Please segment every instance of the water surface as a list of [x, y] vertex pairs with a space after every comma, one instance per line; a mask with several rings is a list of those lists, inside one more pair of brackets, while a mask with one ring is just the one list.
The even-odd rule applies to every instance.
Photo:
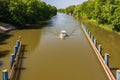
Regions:
[[[58, 13], [58, 15], [54, 16], [52, 19], [47, 22], [48, 23], [41, 26], [45, 27], [40, 29], [35, 29], [19, 30], [12, 33], [11, 34], [12, 36], [4, 41], [8, 43], [7, 44], [1, 45], [0, 48], [2, 50], [9, 50], [9, 52], [7, 56], [1, 58], [1, 60], [5, 62], [5, 63], [1, 69], [2, 71], [3, 67], [10, 69], [9, 68], [9, 59], [10, 53], [14, 52], [13, 51], [13, 47], [11, 46], [14, 46], [17, 39], [19, 35], [22, 36], [22, 42], [24, 46], [25, 44], [25, 50], [23, 58], [22, 63], [20, 75], [18, 80], [109, 80], [105, 73], [96, 56], [91, 46], [85, 36], [81, 28], [80, 23], [73, 18], [73, 17], [63, 14]], [[58, 36], [61, 30], [66, 30], [70, 36], [70, 37], [64, 40], [60, 39]], [[37, 25], [38, 27], [42, 25]], [[5, 65], [6, 63], [6, 67]]]
[[[41, 36], [39, 40], [39, 42], [34, 51], [33, 54], [32, 54], [24, 60], [23, 65], [22, 67], [26, 69], [24, 70], [22, 70], [19, 80], [33, 80], [37, 79], [42, 80], [108, 80], [108, 79], [96, 56], [94, 52], [84, 34], [80, 27], [80, 23], [77, 21], [73, 19], [73, 17], [63, 14], [58, 14], [57, 16], [53, 17], [45, 27], [46, 28], [43, 28], [41, 32]], [[58, 36], [61, 30], [66, 30], [70, 35], [70, 37], [64, 40], [61, 40]]]
[[120, 48], [119, 50], [120, 46], [119, 43], [120, 45], [120, 35], [117, 34], [117, 33], [105, 30], [105, 29], [95, 26], [89, 23], [88, 25], [87, 23], [87, 26], [92, 33], [98, 41], [100, 45], [101, 43], [103, 47], [103, 56], [105, 53], [109, 53], [110, 57], [109, 63], [110, 67], [114, 72], [115, 75], [115, 71], [118, 69], [120, 69]]
[[[2, 80], [2, 70], [4, 69], [8, 69], [8, 72], [10, 72], [10, 55], [13, 54], [13, 50], [16, 43], [16, 41], [18, 38], [18, 36], [22, 36], [22, 41], [23, 45], [27, 46], [26, 47], [26, 50], [24, 55], [29, 56], [31, 53], [32, 55], [32, 53], [36, 47], [36, 46], [38, 43], [38, 41], [40, 37], [41, 30], [39, 29], [36, 30], [35, 28], [35, 30], [33, 29], [29, 30], [21, 30], [15, 31], [8, 35], [10, 35], [10, 36], [5, 38], [4, 41], [3, 40], [0, 44], [0, 55], [1, 53], [0, 60], [0, 80]], [[28, 50], [30, 51], [27, 51]]]

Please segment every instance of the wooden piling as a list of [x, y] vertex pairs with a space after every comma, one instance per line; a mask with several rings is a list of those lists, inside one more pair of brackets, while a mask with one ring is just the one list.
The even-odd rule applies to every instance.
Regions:
[[18, 40], [16, 41], [16, 45], [19, 49], [20, 46], [20, 42], [22, 41]]
[[21, 36], [18, 36], [18, 40], [22, 41], [21, 40]]
[[109, 54], [107, 53], [106, 52], [104, 58], [106, 64], [107, 64], [108, 67], [109, 65]]
[[94, 42], [94, 36], [92, 34], [91, 37], [92, 42]]
[[98, 40], [94, 39], [94, 44], [97, 48], [97, 41]]
[[116, 80], [120, 80], [120, 70], [117, 70], [116, 73]]
[[15, 55], [13, 54], [11, 54], [10, 59], [10, 63], [11, 69], [15, 60]]
[[98, 45], [98, 50], [101, 55], [102, 53], [102, 46], [100, 45]]
[[14, 47], [14, 51], [15, 57], [18, 51], [18, 46], [15, 45]]
[[8, 77], [8, 70], [6, 69], [2, 71], [2, 80], [9, 80]]

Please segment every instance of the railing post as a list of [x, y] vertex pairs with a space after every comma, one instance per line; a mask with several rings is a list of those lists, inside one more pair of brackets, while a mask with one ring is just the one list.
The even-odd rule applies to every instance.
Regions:
[[22, 41], [21, 40], [21, 36], [18, 36], [18, 40]]
[[6, 69], [2, 71], [2, 80], [9, 80], [8, 77], [8, 70]]
[[116, 73], [116, 80], [120, 80], [120, 70], [117, 70]]
[[12, 67], [15, 59], [15, 55], [13, 54], [11, 54], [10, 61], [10, 65], [12, 69]]
[[102, 53], [102, 46], [100, 45], [98, 45], [98, 50], [101, 55]]
[[91, 37], [91, 32], [89, 30], [89, 37]]
[[91, 37], [92, 42], [94, 42], [94, 36], [92, 34]]
[[20, 40], [17, 40], [16, 43], [16, 45], [19, 49], [20, 44]]
[[107, 64], [108, 67], [109, 65], [109, 54], [107, 53], [106, 52], [104, 58], [106, 64]]
[[18, 52], [18, 46], [15, 45], [14, 47], [14, 51], [15, 57]]
[[97, 48], [97, 41], [98, 40], [94, 39], [94, 44]]

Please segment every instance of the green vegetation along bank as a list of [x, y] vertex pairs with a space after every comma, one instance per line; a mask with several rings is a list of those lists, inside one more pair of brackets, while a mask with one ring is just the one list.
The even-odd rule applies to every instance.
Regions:
[[46, 2], [43, 2], [39, 0], [0, 0], [0, 22], [8, 23], [16, 26], [20, 26], [18, 28], [22, 26], [25, 26], [26, 24], [35, 23], [39, 21], [47, 20], [48, 19], [53, 16], [57, 14], [57, 10], [56, 7], [50, 5], [45, 3]]
[[73, 15], [77, 18], [81, 18], [79, 17], [90, 19], [88, 20], [96, 24], [97, 25], [101, 26], [105, 26], [105, 28], [110, 29], [117, 32], [120, 32], [120, 0], [89, 0], [85, 2], [83, 2], [83, 3], [76, 6], [73, 5], [68, 7], [65, 9], [59, 9], [59, 12], [63, 12], [68, 14], [69, 13], [73, 13]]

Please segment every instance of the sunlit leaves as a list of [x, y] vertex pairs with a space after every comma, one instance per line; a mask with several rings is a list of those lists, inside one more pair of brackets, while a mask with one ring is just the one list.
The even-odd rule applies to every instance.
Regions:
[[95, 21], [99, 24], [107, 25], [105, 24], [110, 25], [114, 26], [113, 27], [113, 30], [120, 31], [120, 0], [91, 0], [91, 1], [89, 0], [88, 1], [81, 4], [76, 7], [74, 11], [74, 15], [78, 17], [82, 16], [82, 17], [90, 19], [92, 19], [97, 20]]
[[38, 21], [45, 20], [55, 15], [56, 15], [57, 11], [57, 10], [54, 6], [48, 5], [44, 2], [42, 2], [39, 0], [0, 0], [0, 21], [6, 22], [10, 23], [14, 25], [23, 26], [28, 23], [34, 23]]

